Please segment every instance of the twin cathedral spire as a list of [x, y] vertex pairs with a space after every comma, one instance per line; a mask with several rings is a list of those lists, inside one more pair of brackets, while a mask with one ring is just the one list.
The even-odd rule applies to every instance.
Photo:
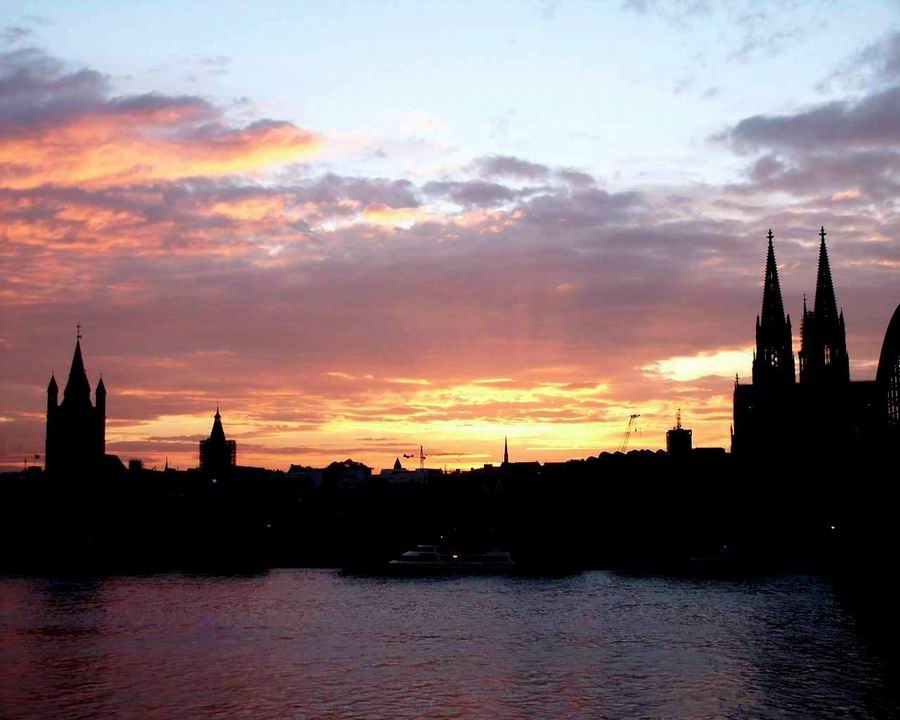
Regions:
[[[825, 239], [826, 233], [824, 227], [820, 231], [820, 245], [816, 288], [813, 309], [809, 310], [804, 296], [804, 303], [801, 328], [801, 348], [799, 352], [800, 383], [849, 383], [849, 359], [846, 348], [846, 336], [843, 314], [837, 306]], [[773, 245], [774, 235], [769, 229], [767, 255], [761, 315], [757, 316], [756, 331], [756, 348], [753, 361], [753, 384], [761, 386], [795, 384], [795, 367], [792, 344], [791, 316], [785, 315]]]

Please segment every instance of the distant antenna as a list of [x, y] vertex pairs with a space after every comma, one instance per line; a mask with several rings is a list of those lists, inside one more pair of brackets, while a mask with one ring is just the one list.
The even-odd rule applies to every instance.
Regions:
[[675, 429], [680, 430], [682, 429], [681, 412], [681, 411], [680, 407], [677, 411], [676, 416], [676, 424]]
[[424, 470], [424, 462], [426, 458], [426, 456], [424, 453], [423, 446], [420, 445], [419, 456], [420, 465], [420, 469]]

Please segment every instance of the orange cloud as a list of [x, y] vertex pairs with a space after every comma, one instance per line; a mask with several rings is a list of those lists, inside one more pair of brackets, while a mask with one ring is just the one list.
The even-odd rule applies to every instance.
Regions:
[[138, 117], [115, 115], [90, 115], [26, 136], [0, 137], [0, 184], [8, 188], [25, 189], [47, 184], [103, 186], [151, 180], [169, 180], [197, 176], [214, 176], [257, 171], [276, 164], [295, 162], [309, 158], [322, 147], [322, 136], [284, 122], [259, 122], [240, 129], [220, 127], [209, 130], [191, 125], [184, 127], [173, 123], [176, 118], [151, 112]]

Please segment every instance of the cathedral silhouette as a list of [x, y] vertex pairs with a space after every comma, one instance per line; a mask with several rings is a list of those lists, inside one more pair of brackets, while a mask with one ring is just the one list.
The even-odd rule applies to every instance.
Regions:
[[756, 457], [792, 453], [826, 455], [868, 451], [881, 443], [895, 440], [900, 424], [900, 402], [900, 306], [894, 313], [882, 350], [877, 377], [875, 381], [851, 381], [843, 311], [838, 309], [823, 226], [819, 234], [820, 240], [816, 287], [813, 308], [809, 309], [804, 295], [799, 354], [799, 383], [795, 373], [790, 315], [785, 315], [775, 256], [772, 230], [769, 234], [761, 313], [756, 319], [756, 348], [753, 359], [752, 384], [742, 384], [736, 377], [733, 400], [732, 451], [736, 457]]

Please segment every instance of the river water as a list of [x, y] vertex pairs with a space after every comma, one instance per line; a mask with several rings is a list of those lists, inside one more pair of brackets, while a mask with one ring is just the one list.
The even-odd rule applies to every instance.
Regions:
[[336, 571], [291, 569], [250, 576], [160, 575], [87, 579], [0, 578], [0, 716], [7, 718], [75, 717], [294, 717], [787, 718], [896, 718], [898, 698], [888, 671], [826, 581], [816, 576], [781, 576], [735, 582], [593, 572], [559, 579], [496, 577], [394, 579], [344, 575]]

